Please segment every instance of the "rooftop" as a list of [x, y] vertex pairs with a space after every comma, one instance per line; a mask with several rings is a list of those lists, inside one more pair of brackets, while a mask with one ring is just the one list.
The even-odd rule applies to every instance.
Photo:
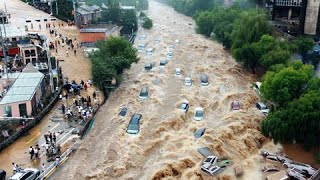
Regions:
[[8, 38], [13, 37], [21, 37], [19, 36], [23, 37], [27, 35], [25, 31], [25, 29], [22, 29], [11, 24], [6, 24], [1, 24], [1, 28], [3, 28], [3, 25], [4, 25], [6, 31], [6, 35]]
[[39, 84], [42, 80], [44, 78], [44, 74], [40, 73], [36, 69], [33, 71], [30, 69], [32, 65], [30, 62], [25, 69], [27, 70], [20, 73], [17, 73], [17, 78], [9, 90], [0, 102], [0, 104], [8, 104], [17, 102], [21, 102], [31, 100]]

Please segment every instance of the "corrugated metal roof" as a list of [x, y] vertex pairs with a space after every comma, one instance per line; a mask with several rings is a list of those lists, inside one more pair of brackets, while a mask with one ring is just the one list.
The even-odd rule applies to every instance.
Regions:
[[80, 33], [93, 32], [107, 32], [108, 30], [109, 29], [101, 28], [83, 28], [85, 29], [80, 29]]
[[[20, 28], [12, 25], [13, 24], [4, 24], [6, 30], [6, 34], [7, 38], [14, 37], [21, 37], [19, 36], [23, 37], [27, 35], [25, 30], [24, 28]], [[1, 24], [1, 28], [3, 28], [3, 24]]]
[[18, 77], [4, 97], [0, 102], [0, 104], [8, 104], [17, 102], [21, 102], [31, 100], [38, 86], [44, 77], [44, 74], [43, 74], [39, 72], [27, 72], [29, 73], [21, 72]]

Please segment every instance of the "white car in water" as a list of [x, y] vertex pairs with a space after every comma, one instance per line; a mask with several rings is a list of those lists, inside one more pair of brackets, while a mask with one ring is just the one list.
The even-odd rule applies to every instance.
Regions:
[[262, 113], [265, 115], [268, 115], [269, 111], [270, 111], [267, 106], [263, 103], [262, 102], [258, 102], [257, 104], [256, 102], [256, 106], [260, 111]]
[[309, 165], [307, 164], [295, 162], [289, 162], [291, 163], [287, 162], [289, 163], [284, 163], [283, 165], [284, 167], [297, 169], [301, 171], [306, 175], [310, 175], [309, 176], [313, 175], [316, 171], [316, 169], [315, 169]]
[[194, 119], [198, 121], [202, 120], [204, 115], [204, 113], [203, 108], [199, 107], [196, 107], [195, 110], [194, 115]]
[[184, 81], [184, 85], [187, 86], [192, 86], [192, 81], [191, 77], [186, 77]]

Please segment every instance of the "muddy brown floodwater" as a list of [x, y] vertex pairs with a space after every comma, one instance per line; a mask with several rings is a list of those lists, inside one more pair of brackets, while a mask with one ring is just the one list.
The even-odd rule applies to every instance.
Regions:
[[[215, 155], [231, 159], [235, 165], [240, 165], [244, 167], [244, 179], [262, 179], [261, 168], [263, 163], [258, 155], [260, 148], [271, 151], [278, 151], [282, 149], [281, 145], [275, 145], [264, 137], [259, 130], [259, 124], [265, 118], [255, 107], [258, 97], [253, 90], [251, 83], [255, 81], [254, 77], [240, 67], [228, 53], [224, 51], [222, 46], [216, 42], [206, 39], [202, 36], [195, 33], [193, 19], [177, 13], [168, 6], [151, 1], [148, 13], [154, 23], [154, 27], [150, 30], [139, 29], [138, 35], [147, 35], [145, 40], [137, 38], [135, 46], [141, 43], [145, 44], [147, 48], [155, 48], [152, 56], [143, 53], [139, 53], [141, 60], [124, 73], [124, 81], [121, 85], [111, 96], [96, 116], [94, 127], [72, 158], [65, 163], [51, 179], [157, 179], [235, 179], [233, 169], [230, 167], [217, 177], [211, 177], [201, 173], [200, 166], [204, 158], [197, 152], [198, 148], [209, 146]], [[125, 130], [133, 113], [142, 113], [140, 131], [139, 135], [128, 135]], [[161, 74], [159, 66], [160, 59], [165, 58], [169, 50], [173, 51], [174, 55]], [[141, 102], [138, 97], [140, 89], [145, 86], [149, 87], [150, 98]], [[200, 121], [193, 120], [194, 108], [201, 106], [204, 110], [204, 118]], [[183, 100], [189, 100], [190, 109], [186, 116], [177, 109]], [[200, 127], [206, 127], [205, 135], [196, 141], [192, 133]], [[210, 85], [203, 88], [200, 84], [200, 73], [208, 74]], [[230, 103], [235, 100], [239, 100], [241, 104], [241, 111], [230, 111]], [[117, 115], [121, 107], [128, 107], [129, 111], [126, 117], [121, 118]], [[144, 63], [155, 62], [156, 66], [149, 72], [144, 71]], [[191, 76], [193, 83], [191, 87], [184, 86], [183, 81], [186, 76]], [[178, 67], [182, 69], [182, 76], [174, 76], [174, 70]], [[176, 40], [181, 40], [177, 44]]]

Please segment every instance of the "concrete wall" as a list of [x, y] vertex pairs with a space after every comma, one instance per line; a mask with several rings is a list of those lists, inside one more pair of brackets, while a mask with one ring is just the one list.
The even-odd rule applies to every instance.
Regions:
[[305, 20], [304, 28], [304, 32], [305, 34], [314, 35], [316, 34], [319, 9], [320, 0], [308, 0], [307, 4]]
[[18, 102], [4, 105], [0, 105], [0, 116], [3, 117], [4, 113], [4, 107], [8, 105], [12, 106], [11, 107], [12, 117], [20, 117], [19, 106], [19, 104], [23, 104], [26, 103], [27, 111], [27, 115], [30, 116], [31, 116], [32, 110], [32, 106], [31, 101], [27, 101], [23, 102]]

